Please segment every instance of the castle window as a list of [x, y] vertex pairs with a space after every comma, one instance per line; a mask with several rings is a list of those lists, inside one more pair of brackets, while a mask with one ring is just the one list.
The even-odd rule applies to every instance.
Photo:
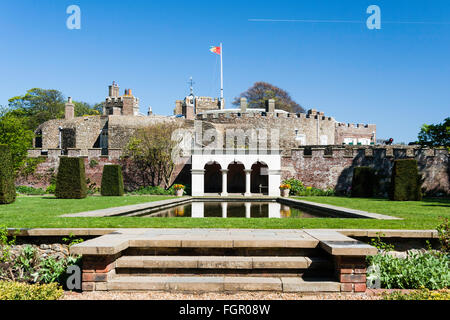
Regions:
[[35, 141], [35, 146], [33, 147], [38, 148], [42, 148], [42, 131], [40, 130], [36, 132]]

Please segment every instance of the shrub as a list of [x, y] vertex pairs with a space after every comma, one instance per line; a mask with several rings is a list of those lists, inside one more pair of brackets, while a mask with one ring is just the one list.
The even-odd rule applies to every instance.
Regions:
[[448, 218], [440, 218], [442, 219], [442, 223], [438, 225], [436, 229], [438, 233], [439, 241], [441, 245], [441, 250], [444, 252], [450, 253], [450, 238], [449, 225]]
[[450, 290], [446, 289], [439, 290], [433, 291], [426, 289], [416, 290], [408, 293], [395, 292], [387, 293], [383, 294], [383, 299], [386, 300], [450, 300]]
[[55, 184], [50, 184], [46, 189], [46, 193], [49, 194], [55, 194], [56, 186]]
[[167, 190], [161, 187], [157, 186], [146, 186], [148, 187], [143, 187], [134, 191], [131, 192], [131, 194], [140, 195], [173, 195], [174, 192], [173, 189], [169, 189]]
[[0, 281], [0, 300], [57, 300], [63, 296], [64, 292], [60, 286], [56, 283], [46, 284], [28, 284], [19, 282], [5, 281]]
[[84, 162], [82, 158], [62, 157], [60, 160], [60, 164], [58, 170], [55, 193], [56, 198], [69, 199], [79, 199], [87, 197], [87, 189]]
[[41, 188], [37, 188], [26, 186], [17, 186], [16, 189], [17, 193], [23, 194], [26, 195], [42, 195], [46, 193], [46, 191]]
[[291, 186], [290, 189], [290, 195], [299, 195], [301, 191], [303, 191], [305, 188], [302, 182], [299, 180], [292, 178], [285, 180], [281, 183], [285, 184], [289, 184]]
[[122, 174], [122, 170], [120, 165], [104, 165], [101, 186], [101, 196], [122, 196], [124, 193], [124, 187]]
[[417, 201], [422, 199], [421, 186], [421, 178], [418, 172], [417, 161], [413, 159], [401, 159], [394, 161], [394, 166], [392, 171], [391, 184], [390, 188], [389, 197], [391, 200], [402, 201]]
[[369, 167], [355, 167], [353, 174], [351, 194], [352, 197], [366, 197], [366, 198], [374, 196], [374, 189], [376, 181], [375, 176], [374, 169]]
[[0, 204], [9, 204], [15, 201], [16, 196], [16, 192], [14, 178], [14, 171], [13, 166], [12, 159], [9, 147], [6, 145], [0, 145], [0, 164], [1, 162], [0, 169]]
[[430, 251], [422, 253], [417, 253], [409, 251], [406, 258], [398, 258], [384, 252], [378, 254], [367, 258], [369, 264], [376, 267], [375, 269], [379, 269], [379, 275], [382, 288], [395, 289], [416, 289], [425, 288], [434, 290], [450, 287], [450, 275], [448, 271], [450, 266], [450, 261], [449, 256], [444, 253]]

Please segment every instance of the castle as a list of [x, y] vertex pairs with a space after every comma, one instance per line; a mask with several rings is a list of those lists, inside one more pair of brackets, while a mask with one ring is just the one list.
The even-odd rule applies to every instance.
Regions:
[[[414, 157], [420, 162], [419, 168], [425, 176], [425, 187], [431, 192], [449, 193], [448, 153], [444, 150], [421, 149], [417, 146], [376, 146], [376, 124], [351, 124], [340, 122], [312, 108], [305, 113], [291, 113], [277, 109], [275, 100], [267, 100], [264, 108], [247, 108], [247, 99], [241, 98], [239, 108], [224, 108], [224, 102], [214, 98], [194, 96], [192, 92], [183, 100], [176, 100], [173, 116], [154, 115], [150, 107], [147, 115], [139, 113], [139, 99], [127, 88], [122, 96], [118, 85], [113, 81], [103, 105], [102, 115], [75, 117], [73, 100], [69, 98], [65, 106], [65, 118], [47, 121], [38, 127], [33, 149], [29, 150], [29, 157], [42, 157], [46, 160], [37, 171], [56, 167], [61, 156], [85, 157], [88, 164], [92, 159], [101, 164], [121, 162], [122, 151], [138, 130], [159, 122], [174, 121], [193, 129], [196, 125], [223, 135], [228, 129], [235, 129], [235, 135], [230, 139], [237, 139], [255, 129], [277, 132], [278, 143], [277, 150], [266, 151], [246, 145], [231, 154], [220, 150], [201, 150], [189, 156], [176, 170], [175, 180], [193, 186], [192, 195], [202, 195], [209, 192], [220, 193], [235, 192], [244, 194], [263, 193], [275, 196], [279, 195], [279, 185], [282, 179], [295, 177], [315, 187], [345, 190], [351, 185], [352, 167], [362, 164], [378, 168], [388, 177], [394, 160], [399, 158]], [[88, 168], [88, 175], [95, 181], [99, 180], [99, 169]], [[197, 144], [205, 147], [209, 144], [208, 137], [204, 137]]]

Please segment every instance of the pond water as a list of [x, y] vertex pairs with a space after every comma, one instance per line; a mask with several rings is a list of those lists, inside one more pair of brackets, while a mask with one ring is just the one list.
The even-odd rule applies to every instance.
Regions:
[[318, 218], [331, 217], [323, 213], [310, 212], [297, 208], [276, 202], [244, 202], [236, 201], [224, 202], [202, 201], [188, 203], [170, 208], [140, 215], [142, 217], [188, 217], [197, 218], [210, 217], [233, 218]]

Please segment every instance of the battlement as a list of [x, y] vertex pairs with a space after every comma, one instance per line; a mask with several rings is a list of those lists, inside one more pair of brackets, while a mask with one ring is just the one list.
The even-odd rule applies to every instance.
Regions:
[[342, 128], [366, 128], [370, 129], [371, 128], [375, 129], [376, 127], [376, 125], [374, 124], [358, 124], [350, 123], [336, 122], [336, 126]]
[[131, 89], [125, 89], [124, 95], [120, 96], [119, 87], [114, 81], [113, 84], [109, 86], [108, 96], [103, 104], [103, 115], [133, 115], [135, 116], [139, 114], [139, 98], [133, 96]]
[[202, 96], [198, 96], [196, 97], [197, 101], [202, 102], [211, 102], [218, 103], [219, 101], [219, 99], [217, 98]]
[[311, 145], [310, 146], [300, 147], [291, 149], [286, 155], [287, 157], [306, 158], [349, 158], [353, 159], [358, 158], [387, 158], [391, 159], [414, 158], [425, 157], [448, 156], [449, 152], [445, 149], [433, 148], [423, 148], [419, 146], [405, 146], [401, 145], [385, 146], [374, 146], [360, 145], [356, 146], [344, 145]]

